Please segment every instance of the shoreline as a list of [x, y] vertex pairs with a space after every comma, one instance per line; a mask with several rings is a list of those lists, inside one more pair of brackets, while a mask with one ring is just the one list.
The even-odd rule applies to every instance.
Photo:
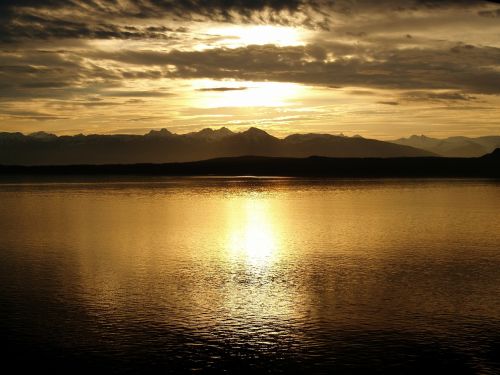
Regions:
[[304, 177], [363, 178], [500, 178], [500, 159], [495, 157], [463, 158], [423, 157], [393, 158], [331, 158], [327, 157], [289, 158], [250, 156], [244, 156], [178, 163], [146, 164], [53, 165], [33, 165], [29, 166], [17, 165], [0, 165], [0, 178], [19, 176], [50, 176], [54, 177], [67, 176], [126, 176], [219, 177]]

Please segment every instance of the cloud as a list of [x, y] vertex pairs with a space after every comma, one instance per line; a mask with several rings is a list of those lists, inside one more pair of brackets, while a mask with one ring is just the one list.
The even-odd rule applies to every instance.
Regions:
[[59, 120], [68, 119], [68, 117], [55, 115], [36, 111], [20, 110], [2, 109], [1, 114], [7, 117], [21, 119], [33, 120], [38, 121]]
[[[70, 1], [50, 0], [22, 0], [18, 1], [3, 0], [0, 4], [0, 40], [5, 43], [28, 39], [68, 38], [101, 39], [164, 39], [175, 38], [175, 33], [184, 32], [185, 28], [173, 28], [158, 24], [143, 25], [139, 20], [150, 19], [157, 21], [161, 18], [180, 21], [210, 20], [224, 22], [238, 21], [245, 23], [252, 21], [262, 23], [287, 23], [295, 12], [307, 12], [311, 9], [329, 1], [281, 0], [192, 0], [188, 1], [170, 0], [129, 0], [119, 1], [75, 0]], [[126, 23], [131, 19], [136, 21]]]
[[206, 92], [212, 91], [216, 92], [235, 91], [239, 91], [246, 90], [249, 88], [247, 87], [214, 87], [210, 88], [203, 88], [197, 89], [197, 91]]
[[[384, 0], [378, 1], [360, 0], [356, 1], [342, 0], [172, 0], [124, 0], [120, 1], [78, 0], [3, 0], [0, 4], [0, 41], [12, 43], [19, 40], [59, 38], [94, 39], [173, 39], [182, 29], [166, 26], [161, 22], [170, 21], [203, 21], [291, 25], [299, 25], [312, 28], [331, 29], [338, 19], [345, 16], [351, 18], [355, 15], [360, 14], [371, 16], [388, 12], [401, 12], [425, 10], [460, 9], [475, 9], [479, 12], [491, 12], [487, 5], [494, 2], [467, 0], [408, 0], [394, 1]], [[150, 25], [144, 25], [143, 20], [149, 20]], [[485, 16], [490, 13], [480, 13]]]
[[[200, 51], [180, 51], [176, 50], [168, 52], [144, 51], [95, 52], [93, 56], [98, 59], [106, 59], [132, 65], [172, 66], [176, 68], [164, 74], [170, 78], [200, 78], [290, 82], [325, 86], [356, 87], [390, 89], [458, 89], [471, 93], [500, 94], [500, 74], [497, 67], [500, 60], [500, 48], [488, 47], [456, 47], [461, 55], [460, 59], [455, 58], [457, 51], [444, 45], [440, 50], [434, 47], [422, 48], [363, 50], [358, 47], [347, 46], [338, 44], [315, 45], [314, 54], [309, 46], [280, 47], [272, 45], [252, 46], [237, 48], [217, 48]], [[328, 54], [332, 59], [321, 59]]]
[[140, 98], [161, 97], [170, 96], [171, 94], [167, 92], [156, 90], [104, 90], [99, 93], [103, 96], [114, 97], [123, 97]]
[[455, 91], [451, 92], [437, 92], [415, 91], [410, 91], [412, 92], [407, 92], [402, 95], [402, 98], [407, 100], [414, 101], [476, 101], [477, 97], [460, 92]]
[[500, 17], [500, 9], [495, 9], [497, 10], [489, 10], [479, 11], [478, 14], [479, 16], [484, 17], [491, 18], [495, 18]]
[[351, 90], [350, 89], [349, 94], [353, 95], [364, 96], [371, 96], [376, 94], [375, 92], [368, 90]]
[[73, 53], [55, 51], [25, 50], [20, 49], [12, 52], [6, 52], [0, 55], [0, 100], [7, 100], [43, 98], [50, 98], [71, 99], [76, 95], [88, 95], [104, 86], [108, 88], [120, 86], [123, 78], [120, 71], [101, 67], [94, 63], [90, 63], [80, 56]]
[[[480, 1], [422, 0], [380, 1], [360, 0], [30, 0], [1, 0], [0, 8], [0, 113], [12, 119], [51, 119], [51, 112], [74, 119], [80, 116], [80, 126], [104, 126], [106, 114], [111, 121], [155, 122], [161, 115], [162, 121], [176, 121], [182, 126], [195, 126], [193, 118], [176, 116], [182, 110], [193, 113], [192, 105], [203, 92], [228, 92], [253, 88], [248, 82], [288, 82], [327, 88], [344, 88], [341, 94], [353, 95], [356, 103], [366, 102], [392, 106], [412, 102], [426, 102], [433, 106], [469, 106], [473, 100], [489, 102], [494, 107], [500, 94], [499, 2]], [[298, 41], [291, 46], [281, 44], [245, 45], [245, 37], [237, 33], [231, 35], [231, 28], [247, 31], [247, 26], [264, 24], [297, 26]], [[337, 91], [301, 89], [305, 96], [299, 94], [293, 105], [332, 105]], [[215, 80], [207, 87], [192, 89], [191, 79]], [[126, 111], [116, 111], [113, 105], [136, 104], [143, 100], [144, 105], [130, 105]], [[171, 97], [155, 107], [152, 98]], [[7, 113], [21, 108], [34, 113]], [[306, 97], [314, 91], [321, 99]], [[209, 33], [213, 30], [224, 29], [228, 33]], [[146, 105], [152, 116], [141, 113]], [[320, 117], [316, 113], [311, 123]]]
[[393, 101], [380, 101], [376, 103], [386, 105], [396, 106], [400, 104], [399, 102]]

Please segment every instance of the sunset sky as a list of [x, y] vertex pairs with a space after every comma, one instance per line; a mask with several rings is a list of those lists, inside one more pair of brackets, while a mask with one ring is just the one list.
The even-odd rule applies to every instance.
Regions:
[[143, 134], [152, 129], [167, 128], [173, 132], [184, 133], [207, 127], [226, 127], [236, 131], [256, 126], [278, 136], [310, 132], [356, 134], [371, 138], [390, 139], [416, 134], [443, 137], [457, 135], [475, 136], [500, 134], [500, 3], [492, 1], [470, 1], [404, 0], [400, 1], [266, 0], [2, 0], [0, 7], [0, 131], [29, 133], [42, 130], [58, 134], [123, 133]]

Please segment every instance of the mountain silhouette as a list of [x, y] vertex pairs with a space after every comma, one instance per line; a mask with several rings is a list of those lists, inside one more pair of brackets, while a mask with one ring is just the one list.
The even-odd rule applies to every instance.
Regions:
[[482, 158], [485, 159], [500, 160], [500, 148], [497, 148], [492, 152], [483, 156]]
[[196, 138], [204, 138], [212, 140], [219, 140], [226, 137], [234, 134], [232, 131], [225, 127], [223, 127], [215, 130], [211, 128], [206, 128], [199, 131], [198, 132], [188, 133], [188, 137], [189, 136]]
[[184, 134], [176, 134], [164, 129], [151, 131], [144, 135], [86, 135], [62, 136], [41, 132], [25, 135], [21, 133], [0, 133], [0, 164], [23, 165], [114, 164], [183, 162], [225, 157], [234, 157], [247, 155], [281, 157], [303, 157], [314, 156], [337, 157], [412, 157], [435, 156], [432, 152], [405, 145], [358, 137], [350, 137], [325, 134], [295, 134], [282, 139], [275, 137], [260, 129], [254, 127], [242, 132], [234, 132], [224, 127], [216, 130], [207, 128], [200, 131]]
[[33, 178], [65, 178], [73, 176], [80, 178], [120, 175], [173, 176], [291, 176], [354, 178], [492, 178], [496, 179], [500, 178], [500, 148], [493, 153], [479, 158], [408, 157], [398, 158], [334, 158], [314, 156], [305, 158], [293, 158], [252, 156], [230, 157], [188, 162], [154, 164], [150, 163], [136, 164], [76, 165], [46, 165], [26, 166], [20, 165], [0, 166], [0, 180], [14, 181], [19, 177], [28, 179]]
[[488, 136], [473, 138], [465, 137], [461, 136], [451, 137], [444, 139], [439, 139], [428, 137], [424, 135], [413, 135], [408, 138], [402, 138], [391, 142], [402, 145], [405, 145], [429, 151], [442, 156], [451, 157], [476, 157], [484, 155], [491, 152], [496, 148], [500, 147], [500, 136]]

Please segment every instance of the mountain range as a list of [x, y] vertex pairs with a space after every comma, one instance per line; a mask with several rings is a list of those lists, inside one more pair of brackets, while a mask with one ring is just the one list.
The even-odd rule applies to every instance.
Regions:
[[151, 131], [144, 135], [90, 135], [58, 136], [50, 133], [40, 132], [25, 135], [21, 133], [0, 133], [0, 164], [9, 165], [60, 165], [83, 164], [122, 164], [183, 162], [225, 157], [232, 157], [249, 155], [298, 158], [312, 156], [364, 158], [371, 157], [387, 158], [392, 157], [413, 157], [436, 156], [434, 152], [405, 145], [364, 138], [358, 136], [350, 137], [325, 134], [296, 134], [281, 138], [277, 138], [258, 128], [251, 128], [242, 132], [234, 132], [224, 127], [216, 130], [209, 128], [186, 134], [175, 134], [165, 129]]
[[500, 136], [487, 136], [475, 138], [472, 138], [460, 136], [451, 137], [444, 139], [439, 139], [428, 137], [424, 135], [412, 135], [411, 137], [398, 139], [391, 142], [401, 145], [410, 146], [431, 152], [441, 156], [450, 157], [478, 157], [487, 154], [500, 147]]

